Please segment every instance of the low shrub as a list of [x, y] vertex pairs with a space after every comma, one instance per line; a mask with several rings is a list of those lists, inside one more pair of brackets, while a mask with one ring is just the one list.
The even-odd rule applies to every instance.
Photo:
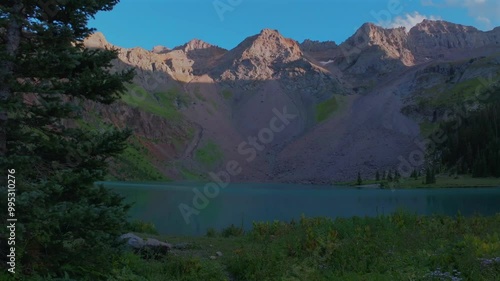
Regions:
[[159, 233], [156, 228], [154, 224], [149, 222], [145, 222], [141, 220], [132, 220], [128, 225], [128, 230], [131, 232], [142, 233], [146, 234], [159, 235]]
[[233, 224], [232, 223], [229, 227], [225, 228], [221, 231], [221, 235], [224, 237], [235, 237], [242, 236], [244, 233], [244, 231], [242, 227], [238, 227]]

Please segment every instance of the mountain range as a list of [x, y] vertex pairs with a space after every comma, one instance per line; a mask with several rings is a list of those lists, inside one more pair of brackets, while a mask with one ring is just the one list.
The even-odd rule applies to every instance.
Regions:
[[158, 46], [149, 51], [141, 48], [124, 49], [109, 43], [101, 33], [95, 33], [84, 41], [86, 48], [116, 48], [120, 56], [113, 64], [113, 72], [135, 67], [136, 76], [119, 102], [110, 106], [87, 103], [84, 121], [88, 126], [130, 127], [134, 132], [129, 146], [123, 155], [112, 160], [112, 178], [128, 180], [166, 179], [185, 180], [216, 180], [237, 164], [239, 173], [231, 174], [230, 181], [324, 183], [351, 180], [359, 173], [364, 178], [374, 177], [376, 171], [394, 170], [425, 149], [422, 145], [431, 130], [452, 105], [474, 98], [470, 93], [488, 83], [498, 82], [500, 75], [500, 27], [484, 32], [472, 27], [441, 21], [425, 20], [407, 31], [404, 27], [386, 29], [371, 23], [364, 24], [342, 44], [306, 40], [301, 43], [283, 36], [277, 30], [267, 29], [247, 38], [230, 51], [197, 39], [173, 48]]

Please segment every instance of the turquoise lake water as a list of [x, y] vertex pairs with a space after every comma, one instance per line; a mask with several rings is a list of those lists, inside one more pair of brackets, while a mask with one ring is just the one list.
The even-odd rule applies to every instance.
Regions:
[[[243, 183], [231, 184], [227, 187], [219, 190], [218, 195], [213, 198], [200, 199], [200, 195], [196, 198], [195, 194], [204, 194], [204, 183], [139, 183], [117, 182], [101, 182], [104, 186], [112, 189], [123, 195], [127, 201], [135, 203], [130, 213], [132, 218], [154, 223], [160, 233], [170, 235], [205, 235], [207, 228], [212, 227], [219, 230], [232, 224], [249, 229], [253, 221], [266, 221], [300, 219], [302, 214], [308, 217], [321, 216], [331, 217], [374, 216], [392, 213], [400, 208], [418, 214], [439, 214], [456, 215], [459, 211], [463, 216], [476, 214], [489, 215], [500, 213], [500, 188], [458, 188], [393, 190], [385, 189], [322, 186], [258, 183], [260, 184]], [[193, 198], [197, 200], [198, 205], [193, 204]], [[183, 207], [184, 213], [179, 209]]]

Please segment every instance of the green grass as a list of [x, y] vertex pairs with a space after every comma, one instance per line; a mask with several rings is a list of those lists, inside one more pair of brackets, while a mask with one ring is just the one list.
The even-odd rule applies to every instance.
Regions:
[[171, 89], [165, 92], [160, 92], [152, 94], [148, 93], [146, 90], [139, 86], [134, 84], [129, 84], [127, 93], [122, 96], [122, 101], [130, 105], [141, 109], [145, 111], [161, 117], [163, 117], [171, 121], [178, 121], [182, 119], [182, 115], [178, 110], [178, 105], [185, 106], [189, 103], [190, 99], [187, 95], [174, 88]]
[[[241, 236], [222, 236], [223, 231], [212, 233], [212, 237], [160, 237], [171, 243], [190, 243], [191, 247], [187, 250], [175, 252], [162, 261], [143, 261], [132, 255], [124, 256], [124, 267], [113, 270], [129, 279], [112, 279], [118, 280], [231, 280], [260, 281], [289, 280], [381, 280], [452, 280], [448, 279], [431, 278], [430, 273], [439, 269], [443, 274], [447, 272], [464, 280], [495, 280], [500, 273], [500, 263], [486, 267], [481, 265], [481, 259], [500, 257], [500, 214], [492, 217], [476, 217], [419, 216], [400, 211], [392, 215], [372, 218], [339, 218], [335, 220], [324, 218], [303, 218], [296, 222], [254, 223], [253, 229]], [[220, 250], [224, 255], [214, 260], [208, 259]]]
[[473, 67], [478, 69], [483, 68], [489, 66], [495, 66], [498, 64], [494, 61], [500, 56], [500, 52], [499, 54], [498, 52], [494, 54], [489, 56], [480, 58], [475, 60], [474, 61]]
[[[418, 103], [421, 106], [429, 106], [433, 108], [442, 107], [447, 107], [451, 106], [460, 105], [467, 101], [473, 100], [477, 100], [478, 96], [482, 94], [486, 89], [483, 84], [479, 78], [474, 78], [459, 83], [452, 86], [447, 89], [440, 85], [436, 86], [425, 91], [423, 96], [419, 98]], [[500, 76], [497, 76], [496, 79], [499, 80]]]
[[223, 268], [218, 262], [206, 259], [202, 259], [197, 257], [171, 256], [159, 261], [145, 261], [136, 255], [130, 253], [123, 256], [120, 263], [124, 265], [122, 268], [118, 268], [113, 271], [116, 277], [108, 279], [108, 281], [121, 281], [125, 280], [136, 281], [198, 281], [202, 280], [211, 281], [219, 281], [228, 280]]
[[399, 186], [402, 188], [416, 188], [420, 187], [433, 188], [458, 187], [500, 187], [500, 178], [474, 178], [469, 175], [450, 176], [448, 175], [436, 175], [436, 183], [427, 185], [422, 183], [424, 176], [417, 180], [413, 179], [401, 179]]
[[130, 221], [128, 227], [130, 232], [148, 234], [157, 235], [159, 234], [154, 224], [140, 220], [135, 219], [137, 220], [134, 220]]
[[223, 158], [223, 153], [221, 149], [213, 141], [209, 141], [203, 146], [198, 148], [195, 153], [195, 159], [200, 163], [208, 167], [213, 167], [220, 162]]
[[[340, 182], [334, 182], [333, 185], [338, 186], [357, 186], [357, 181], [344, 181]], [[368, 180], [364, 180], [363, 178], [362, 183], [362, 185], [369, 185], [378, 184], [383, 182], [385, 181]]]
[[315, 118], [318, 123], [323, 121], [339, 113], [344, 109], [346, 108], [347, 100], [348, 99], [344, 96], [340, 95], [334, 95], [333, 97], [327, 100], [316, 105], [315, 114]]
[[229, 100], [233, 98], [233, 93], [229, 90], [226, 89], [222, 91], [221, 94], [222, 95], [224, 99]]
[[316, 120], [317, 122], [321, 122], [325, 120], [339, 108], [339, 105], [335, 97], [333, 97], [323, 102], [316, 105]]
[[117, 162], [115, 166], [115, 174], [118, 174], [122, 178], [128, 180], [160, 180], [164, 181], [169, 179], [164, 176], [156, 167], [151, 164], [152, 157], [144, 146], [143, 147], [136, 137], [131, 137], [129, 140], [129, 144], [122, 154], [116, 157]]
[[[500, 257], [500, 214], [487, 217], [477, 216], [465, 217], [459, 215], [453, 217], [440, 215], [420, 216], [397, 210], [393, 215], [370, 217], [359, 217], [330, 219], [326, 218], [302, 218], [297, 221], [285, 222], [254, 222], [253, 227], [250, 231], [243, 233], [234, 226], [217, 231], [210, 231], [210, 237], [180, 237], [149, 235], [140, 235], [144, 237], [151, 237], [174, 244], [189, 243], [184, 250], [174, 250], [165, 257], [158, 260], [146, 260], [133, 253], [124, 253], [119, 261], [109, 265], [113, 276], [108, 281], [128, 280], [133, 281], [197, 281], [201, 280], [216, 281], [231, 280], [240, 281], [311, 280], [315, 281], [328, 280], [359, 281], [373, 280], [388, 281], [411, 280], [453, 280], [449, 278], [437, 278], [437, 274], [448, 274], [461, 280], [494, 281], [500, 276], [500, 262], [484, 265], [482, 259], [492, 259]], [[52, 280], [47, 278], [28, 278], [23, 281]], [[218, 251], [222, 252], [222, 256], [212, 259]], [[146, 226], [147, 231], [154, 233], [150, 226]]]

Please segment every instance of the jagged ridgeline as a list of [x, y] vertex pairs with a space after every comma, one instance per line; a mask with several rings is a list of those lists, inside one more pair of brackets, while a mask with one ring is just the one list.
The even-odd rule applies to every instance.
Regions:
[[[97, 33], [86, 39], [84, 44], [89, 48], [117, 48], [119, 55], [113, 66], [114, 71], [135, 68], [137, 75], [118, 105], [111, 107], [89, 105], [86, 122], [95, 127], [100, 123], [134, 129], [127, 150], [113, 161], [110, 179], [139, 180], [208, 180], [210, 172], [222, 171], [228, 161], [237, 160], [243, 171], [231, 180], [259, 182], [267, 181], [321, 183], [355, 180], [359, 174], [364, 179], [372, 179], [377, 171], [394, 171], [411, 152], [422, 149], [414, 140], [427, 136], [437, 128], [446, 108], [474, 98], [475, 89], [483, 80], [494, 81], [500, 77], [500, 27], [484, 32], [472, 27], [441, 21], [424, 20], [409, 30], [402, 28], [386, 29], [368, 22], [343, 43], [310, 41], [297, 42], [280, 34], [277, 30], [265, 29], [229, 50], [196, 39], [175, 48], [159, 46], [150, 51], [139, 48], [126, 49], [117, 47], [107, 42], [103, 34]], [[283, 123], [284, 129], [269, 136], [270, 122], [278, 116], [295, 116]], [[425, 170], [424, 165], [411, 170]]]

